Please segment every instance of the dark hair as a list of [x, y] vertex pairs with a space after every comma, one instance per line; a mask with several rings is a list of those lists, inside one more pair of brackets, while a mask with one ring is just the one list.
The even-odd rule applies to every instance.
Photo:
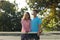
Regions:
[[38, 10], [32, 10], [35, 11], [37, 14], [38, 12]]
[[29, 12], [25, 12], [29, 15], [29, 20], [30, 18], [30, 13]]
[[[29, 15], [29, 20], [31, 20], [30, 17], [30, 13], [28, 12], [24, 12]], [[25, 20], [26, 19], [23, 14], [23, 18], [21, 18]]]

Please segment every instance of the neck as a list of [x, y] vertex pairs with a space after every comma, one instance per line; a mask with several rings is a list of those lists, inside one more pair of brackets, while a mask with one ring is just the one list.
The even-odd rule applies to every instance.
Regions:
[[27, 18], [26, 20], [28, 20]]
[[36, 18], [36, 16], [33, 17]]

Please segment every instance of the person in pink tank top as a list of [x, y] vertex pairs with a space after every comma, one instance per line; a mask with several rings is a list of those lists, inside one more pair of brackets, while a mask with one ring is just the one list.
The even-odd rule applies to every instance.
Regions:
[[[29, 12], [25, 12], [21, 21], [22, 27], [21, 31], [22, 33], [26, 33], [30, 32], [30, 16]], [[28, 40], [28, 34], [22, 34], [21, 39], [22, 40]]]

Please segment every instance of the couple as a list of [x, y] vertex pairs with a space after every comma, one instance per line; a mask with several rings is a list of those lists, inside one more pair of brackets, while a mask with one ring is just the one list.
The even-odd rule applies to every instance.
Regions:
[[39, 36], [41, 32], [40, 28], [41, 29], [40, 27], [42, 22], [40, 18], [37, 17], [38, 10], [37, 12], [37, 10], [33, 10], [32, 16], [33, 14], [33, 19], [30, 19], [30, 15], [29, 12], [24, 13], [22, 20], [21, 19], [22, 28], [21, 32], [27, 32], [25, 33], [32, 32], [37, 32], [33, 34], [25, 34], [21, 35], [21, 40], [28, 40], [30, 38], [32, 40], [39, 40]]

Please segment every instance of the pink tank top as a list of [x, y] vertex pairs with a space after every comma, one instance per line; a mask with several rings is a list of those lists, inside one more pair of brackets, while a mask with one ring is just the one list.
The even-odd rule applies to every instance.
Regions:
[[30, 32], [30, 20], [21, 20], [22, 28], [21, 32]]

